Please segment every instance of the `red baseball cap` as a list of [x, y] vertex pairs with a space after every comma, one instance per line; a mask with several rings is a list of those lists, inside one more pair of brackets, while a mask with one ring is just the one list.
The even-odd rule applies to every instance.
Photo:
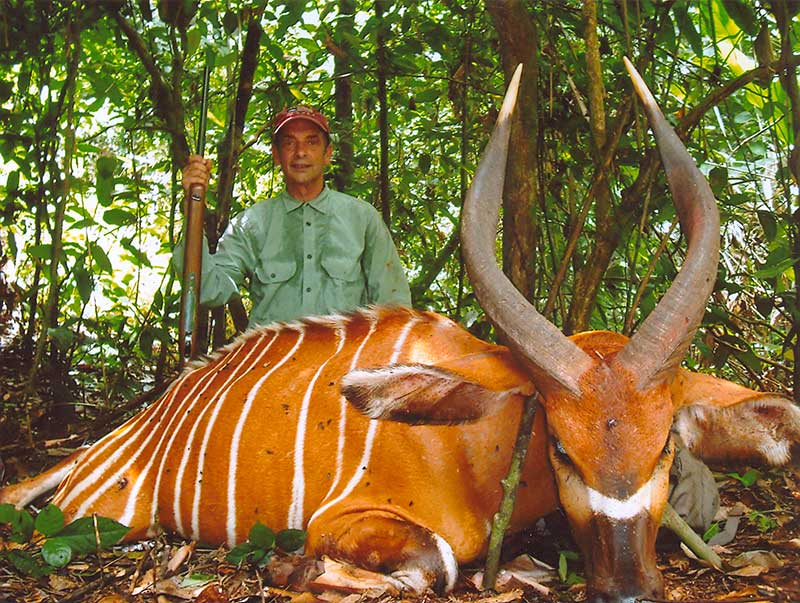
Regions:
[[327, 118], [320, 112], [310, 107], [301, 105], [286, 108], [277, 114], [273, 121], [273, 137], [278, 134], [279, 130], [289, 122], [299, 119], [310, 121], [329, 135], [330, 130]]

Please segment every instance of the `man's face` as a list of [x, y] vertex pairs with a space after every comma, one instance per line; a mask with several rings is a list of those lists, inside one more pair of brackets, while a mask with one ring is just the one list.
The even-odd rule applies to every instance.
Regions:
[[324, 168], [331, 163], [332, 146], [327, 142], [326, 137], [322, 130], [309, 121], [302, 119], [297, 119], [283, 126], [272, 149], [274, 159], [279, 163], [283, 172], [287, 188], [291, 194], [293, 188], [298, 186], [322, 189]]

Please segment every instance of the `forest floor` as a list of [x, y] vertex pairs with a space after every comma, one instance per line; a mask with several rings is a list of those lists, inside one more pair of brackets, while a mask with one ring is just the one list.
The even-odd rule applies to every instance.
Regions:
[[[202, 603], [255, 603], [267, 601], [285, 603], [349, 603], [372, 600], [382, 603], [406, 603], [412, 600], [386, 593], [299, 592], [290, 588], [288, 575], [299, 565], [297, 557], [277, 556], [264, 568], [240, 568], [226, 561], [225, 549], [207, 550], [165, 537], [130, 547], [117, 547], [75, 559], [66, 566], [38, 579], [22, 574], [2, 555], [17, 545], [10, 542], [7, 526], [0, 525], [0, 603], [88, 602], [93, 603], [196, 601]], [[665, 598], [669, 601], [746, 603], [766, 600], [775, 603], [800, 602], [800, 466], [760, 471], [756, 475], [743, 466], [734, 473], [716, 472], [722, 503], [719, 527], [724, 528], [729, 518], [738, 518], [738, 529], [730, 542], [716, 549], [726, 565], [724, 572], [710, 567], [687, 554], [673, 535], [662, 531], [659, 537], [658, 564], [665, 577]], [[562, 517], [554, 515], [532, 532], [512, 538], [514, 547], [556, 568], [532, 578], [530, 573], [508, 581], [499, 593], [480, 592], [469, 579], [473, 572], [465, 571], [455, 591], [445, 598], [427, 595], [416, 600], [430, 603], [585, 602], [586, 597], [581, 564]], [[0, 459], [1, 483], [12, 482], [52, 464], [96, 431], [88, 418], [68, 427], [78, 437], [60, 439], [33, 429], [33, 447], [22, 436], [25, 419], [16, 403], [22, 390], [26, 366], [14, 351], [0, 346]], [[51, 389], [44, 380], [29, 400], [29, 408], [45, 408], [53, 403]], [[91, 403], [91, 394], [84, 393], [84, 403]], [[33, 412], [32, 423], [37, 427], [37, 415]]]

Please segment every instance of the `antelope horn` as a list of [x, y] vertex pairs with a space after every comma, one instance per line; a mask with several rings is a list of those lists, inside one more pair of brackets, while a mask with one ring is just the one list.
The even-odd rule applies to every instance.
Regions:
[[504, 184], [511, 126], [511, 116], [515, 107], [522, 69], [519, 64], [510, 82], [493, 133], [480, 161], [464, 203], [462, 218], [461, 238], [466, 267], [477, 297], [482, 307], [497, 329], [504, 334], [510, 347], [529, 362], [538, 375], [552, 379], [575, 395], [580, 393], [579, 378], [592, 364], [591, 359], [528, 302], [498, 267], [495, 255], [496, 229]]
[[707, 181], [658, 107], [655, 100], [633, 65], [625, 58], [625, 63], [637, 92], [642, 102], [657, 143], [682, 230], [687, 240], [687, 251], [683, 265], [670, 288], [617, 357], [617, 361], [628, 368], [636, 375], [638, 388], [643, 389], [673, 374], [684, 357], [702, 318], [707, 301], [713, 289], [719, 258], [719, 216], [715, 200]]

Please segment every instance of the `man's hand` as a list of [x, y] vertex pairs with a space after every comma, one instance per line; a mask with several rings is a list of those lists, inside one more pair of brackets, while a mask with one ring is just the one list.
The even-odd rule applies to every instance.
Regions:
[[199, 155], [191, 155], [187, 163], [182, 170], [182, 187], [187, 195], [193, 185], [201, 186], [204, 192], [207, 190], [212, 166], [212, 161]]

